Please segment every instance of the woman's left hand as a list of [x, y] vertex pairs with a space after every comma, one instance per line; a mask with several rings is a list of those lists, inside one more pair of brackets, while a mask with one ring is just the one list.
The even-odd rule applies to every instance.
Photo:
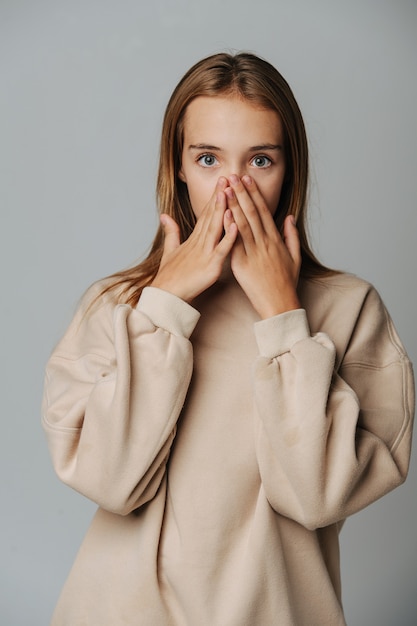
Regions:
[[238, 226], [238, 237], [231, 252], [231, 266], [232, 272], [261, 318], [265, 319], [284, 312], [300, 308], [300, 303], [296, 292], [301, 263], [301, 256], [299, 238], [294, 218], [290, 215], [285, 219], [282, 238], [275, 224], [273, 217], [253, 179], [245, 176], [241, 179], [231, 176], [230, 185], [225, 191], [228, 209], [225, 214], [224, 222], [225, 230], [233, 220]]

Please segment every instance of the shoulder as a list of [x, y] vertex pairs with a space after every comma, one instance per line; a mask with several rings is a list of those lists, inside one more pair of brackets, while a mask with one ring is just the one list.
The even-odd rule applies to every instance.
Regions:
[[113, 286], [113, 282], [108, 278], [103, 278], [96, 281], [89, 286], [80, 297], [77, 309], [83, 313], [97, 307], [114, 308], [118, 303], [118, 295]]
[[306, 310], [311, 332], [316, 333], [321, 331], [327, 333], [336, 345], [339, 359], [344, 358], [345, 352], [348, 348], [351, 354], [355, 353], [355, 359], [365, 359], [370, 363], [378, 364], [399, 361], [403, 362], [408, 357], [394, 324], [378, 292], [372, 284], [354, 275], [340, 273], [325, 278], [301, 281], [300, 286], [300, 298], [303, 306]]
[[111, 288], [111, 282], [107, 279], [100, 279], [89, 286], [81, 296], [76, 306], [74, 315], [66, 331], [54, 349], [53, 355], [71, 359], [79, 358], [80, 354], [87, 352], [92, 352], [106, 356], [113, 341], [113, 321], [115, 310], [118, 305], [117, 295]]
[[300, 290], [302, 295], [307, 298], [311, 297], [322, 296], [333, 299], [348, 297], [357, 297], [361, 298], [374, 289], [373, 285], [369, 282], [351, 273], [340, 272], [328, 276], [300, 279]]
[[371, 283], [355, 275], [347, 273], [338, 273], [330, 276], [301, 280], [299, 287], [300, 297], [304, 307], [313, 319], [329, 313], [333, 310], [340, 315], [343, 311], [343, 318], [350, 316], [357, 316], [365, 301], [371, 299], [375, 300], [375, 305], [381, 306], [381, 300], [377, 292]]
[[328, 334], [342, 353], [350, 342], [354, 333], [362, 335], [376, 334], [380, 336], [385, 335], [391, 321], [380, 296], [372, 284], [365, 280], [352, 274], [340, 273], [325, 277], [300, 281], [300, 299], [306, 311], [312, 333], [323, 332]]

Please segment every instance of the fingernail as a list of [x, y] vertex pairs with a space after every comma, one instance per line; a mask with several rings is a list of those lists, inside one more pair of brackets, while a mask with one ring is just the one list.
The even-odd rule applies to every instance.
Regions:
[[245, 175], [242, 177], [242, 181], [249, 186], [250, 185], [252, 184], [252, 179], [249, 175]]
[[230, 181], [233, 185], [237, 185], [239, 181], [238, 177], [236, 175], [232, 174], [229, 179]]
[[221, 187], [224, 187], [227, 183], [227, 179], [224, 177], [220, 177], [218, 181], [218, 185]]
[[225, 189], [225, 193], [229, 199], [233, 199], [234, 198], [234, 194], [233, 190], [229, 187]]

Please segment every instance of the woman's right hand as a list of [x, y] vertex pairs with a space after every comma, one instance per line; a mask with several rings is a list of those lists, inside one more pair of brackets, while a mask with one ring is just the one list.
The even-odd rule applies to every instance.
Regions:
[[174, 219], [166, 214], [162, 214], [160, 218], [165, 234], [165, 238], [163, 254], [158, 272], [151, 286], [160, 288], [177, 296], [189, 303], [201, 293], [217, 281], [221, 273], [223, 265], [235, 242], [237, 235], [237, 225], [233, 222], [229, 223], [224, 233], [224, 216], [226, 209], [226, 198], [224, 191], [227, 185], [227, 179], [220, 178], [212, 197], [197, 220], [194, 230], [188, 239], [180, 244], [180, 229]]

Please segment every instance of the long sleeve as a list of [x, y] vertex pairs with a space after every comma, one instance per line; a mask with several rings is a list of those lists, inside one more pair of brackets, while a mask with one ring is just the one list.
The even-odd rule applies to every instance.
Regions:
[[[309, 529], [327, 526], [343, 519], [377, 499], [404, 481], [407, 473], [410, 453], [414, 395], [412, 368], [387, 312], [376, 291], [369, 285], [360, 297], [356, 294], [344, 300], [338, 292], [341, 303], [335, 313], [322, 315], [327, 332], [310, 333], [306, 312], [302, 309], [262, 321], [254, 326], [260, 354], [255, 365], [255, 396], [257, 427], [257, 456], [264, 489], [271, 506], [279, 513], [295, 520]], [[331, 337], [332, 332], [338, 337], [337, 348]]]
[[159, 289], [145, 288], [136, 308], [125, 305], [116, 305], [107, 299], [87, 306], [94, 294], [87, 294], [67, 332], [53, 353], [47, 365], [43, 406], [43, 424], [55, 469], [61, 480], [109, 511], [127, 514], [152, 498], [160, 485], [175, 434], [177, 420], [182, 408], [192, 373], [192, 348], [189, 338], [199, 318], [199, 313], [180, 299]]

